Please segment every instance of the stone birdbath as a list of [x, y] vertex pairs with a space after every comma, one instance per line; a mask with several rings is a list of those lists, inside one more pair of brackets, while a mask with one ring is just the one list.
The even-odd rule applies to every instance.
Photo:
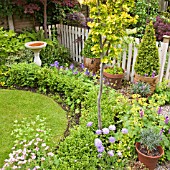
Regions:
[[42, 64], [40, 57], [40, 52], [42, 48], [46, 47], [47, 43], [42, 41], [31, 41], [33, 42], [29, 42], [25, 43], [25, 47], [32, 50], [34, 53], [34, 63], [35, 63], [39, 66], [41, 66], [41, 62]]

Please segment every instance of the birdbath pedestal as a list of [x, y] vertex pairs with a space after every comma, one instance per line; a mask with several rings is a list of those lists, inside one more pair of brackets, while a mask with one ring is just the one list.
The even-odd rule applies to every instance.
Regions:
[[31, 41], [33, 42], [29, 42], [25, 43], [25, 47], [32, 50], [34, 53], [34, 63], [35, 63], [39, 66], [41, 66], [41, 62], [42, 64], [40, 57], [40, 52], [42, 48], [46, 47], [47, 43], [42, 41]]

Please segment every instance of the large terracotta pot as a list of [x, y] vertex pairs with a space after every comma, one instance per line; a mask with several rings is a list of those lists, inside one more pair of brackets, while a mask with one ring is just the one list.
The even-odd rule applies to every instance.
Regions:
[[84, 57], [84, 67], [88, 68], [88, 70], [93, 71], [91, 72], [96, 73], [98, 70], [99, 72], [100, 66], [100, 58], [88, 58]]
[[154, 170], [156, 168], [156, 164], [157, 164], [159, 158], [163, 156], [162, 155], [164, 154], [164, 152], [161, 146], [159, 146], [157, 147], [159, 151], [160, 155], [158, 156], [148, 156], [140, 152], [139, 148], [140, 144], [138, 141], [135, 145], [137, 153], [138, 153], [138, 158], [140, 162], [144, 164], [148, 169], [149, 167], [149, 170]]
[[141, 82], [148, 83], [150, 85], [150, 89], [151, 93], [153, 93], [156, 87], [157, 82], [158, 84], [159, 79], [159, 75], [158, 75], [154, 77], [148, 77], [139, 75], [135, 73], [134, 78], [134, 82], [143, 81]]
[[111, 87], [115, 89], [117, 89], [121, 88], [122, 84], [122, 80], [124, 77], [124, 73], [122, 74], [112, 74], [104, 72], [103, 73], [105, 79], [106, 79], [105, 83], [106, 83]]

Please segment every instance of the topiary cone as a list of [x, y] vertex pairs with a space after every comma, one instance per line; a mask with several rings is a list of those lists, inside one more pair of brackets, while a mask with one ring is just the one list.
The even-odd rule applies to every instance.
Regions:
[[147, 25], [144, 36], [143, 37], [138, 49], [138, 54], [136, 59], [135, 66], [134, 68], [136, 73], [143, 76], [146, 74], [149, 76], [147, 77], [151, 77], [154, 70], [156, 73], [156, 75], [158, 75], [160, 67], [160, 63], [159, 58], [158, 49], [156, 45], [156, 40], [154, 27], [152, 22], [151, 22]]

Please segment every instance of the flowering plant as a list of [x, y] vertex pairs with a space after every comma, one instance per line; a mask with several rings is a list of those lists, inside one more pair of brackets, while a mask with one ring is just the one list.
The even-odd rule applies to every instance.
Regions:
[[[119, 140], [118, 136], [124, 135], [128, 134], [128, 129], [124, 128], [122, 128], [121, 133], [119, 130], [116, 134], [115, 131], [116, 131], [116, 127], [115, 125], [111, 125], [107, 128], [103, 128], [102, 130], [98, 129], [94, 131], [96, 136], [97, 136], [94, 141], [94, 144], [96, 148], [97, 153], [97, 157], [98, 157], [100, 163], [99, 166], [103, 168], [115, 168], [114, 165], [115, 167], [114, 163], [118, 161], [116, 160], [122, 159], [123, 157], [122, 151], [118, 149], [117, 145], [119, 145], [119, 141], [121, 143]], [[87, 127], [92, 127], [93, 123], [94, 122], [88, 122], [87, 125]]]
[[54, 166], [56, 159], [54, 154], [52, 150], [48, 144], [47, 144], [50, 137], [50, 129], [45, 128], [45, 119], [41, 119], [39, 118], [41, 117], [37, 116], [35, 121], [28, 122], [28, 120], [24, 119], [19, 124], [17, 120], [14, 123], [14, 129], [11, 135], [15, 137], [17, 139], [14, 141], [14, 145], [8, 159], [6, 159], [2, 169], [6, 169], [10, 168], [15, 169], [27, 169], [31, 170], [52, 168]]

